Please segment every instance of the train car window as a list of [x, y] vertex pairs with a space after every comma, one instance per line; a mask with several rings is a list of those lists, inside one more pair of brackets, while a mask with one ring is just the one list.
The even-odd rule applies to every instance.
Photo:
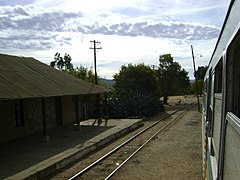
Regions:
[[207, 93], [208, 89], [208, 85], [209, 81], [208, 83], [209, 79], [208, 77], [205, 82], [205, 90]]
[[214, 89], [215, 87], [214, 92], [217, 93], [222, 93], [222, 73], [223, 69], [222, 71], [223, 65], [223, 60], [221, 59], [217, 65], [215, 69], [215, 85]]
[[208, 83], [208, 77], [205, 81], [204, 79], [203, 88], [203, 92], [207, 93], [207, 91], [208, 85], [207, 87]]
[[214, 78], [214, 93], [213, 108], [211, 126], [212, 141], [210, 142], [212, 143], [211, 154], [212, 155], [216, 156], [217, 160], [219, 158], [218, 154], [220, 146], [219, 142], [220, 138], [221, 119], [222, 109], [222, 83], [223, 77], [222, 79], [223, 65], [223, 58], [221, 58], [218, 62], [218, 63], [214, 70], [216, 72], [213, 74]]
[[209, 71], [209, 75], [207, 81], [208, 82], [207, 89], [207, 105], [206, 114], [208, 126], [207, 129], [207, 133], [209, 137], [212, 137], [212, 130], [213, 126], [212, 126], [213, 124], [212, 119], [213, 105], [212, 107], [213, 103], [213, 90], [214, 78], [213, 73], [211, 68]]
[[240, 117], [240, 103], [239, 105], [240, 99], [240, 45], [237, 45], [239, 46], [235, 49], [234, 54], [233, 71], [233, 101], [232, 108], [233, 106], [232, 112], [239, 117]]
[[214, 93], [215, 78], [215, 70], [212, 75], [210, 76], [212, 76], [211, 89], [211, 95], [210, 100], [211, 98], [210, 105], [212, 110], [213, 110], [214, 102], [214, 95], [215, 91]]
[[207, 86], [208, 80], [207, 78], [204, 82], [203, 95], [203, 111], [204, 115], [206, 115], [207, 101]]
[[228, 58], [227, 65], [227, 98], [226, 111], [234, 113], [237, 117], [240, 117], [240, 71], [240, 34], [238, 34], [234, 39], [229, 48], [227, 58]]

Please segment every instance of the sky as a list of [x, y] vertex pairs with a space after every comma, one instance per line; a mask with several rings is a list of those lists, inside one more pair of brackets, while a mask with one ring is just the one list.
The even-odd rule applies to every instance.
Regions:
[[66, 52], [72, 57], [72, 63], [76, 67], [81, 65], [88, 68], [92, 68], [94, 63], [94, 58], [91, 41], [95, 40], [102, 43], [96, 46], [103, 49], [97, 50], [97, 74], [103, 78], [112, 79], [114, 74], [118, 73], [122, 65], [135, 64], [143, 63], [152, 67], [159, 65], [159, 55], [169, 53], [189, 74], [190, 79], [193, 79], [193, 66], [191, 50], [191, 45], [193, 45], [196, 63], [196, 67], [208, 65], [221, 29], [228, 7], [230, 0], [125, 0], [25, 0], [0, 0], [0, 53], [21, 56], [32, 57], [44, 63], [48, 64], [54, 60], [54, 53], [59, 52], [63, 57]]

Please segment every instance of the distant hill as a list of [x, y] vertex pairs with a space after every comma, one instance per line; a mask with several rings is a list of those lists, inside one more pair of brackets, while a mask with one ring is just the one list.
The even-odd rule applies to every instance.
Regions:
[[[100, 82], [107, 85], [109, 88], [114, 87], [112, 86], [116, 83], [114, 82], [116, 81], [109, 79], [100, 78]], [[190, 84], [195, 83], [195, 79], [190, 79]]]
[[106, 84], [110, 89], [115, 83], [115, 81], [113, 80], [108, 79], [100, 78], [100, 82], [104, 84]]

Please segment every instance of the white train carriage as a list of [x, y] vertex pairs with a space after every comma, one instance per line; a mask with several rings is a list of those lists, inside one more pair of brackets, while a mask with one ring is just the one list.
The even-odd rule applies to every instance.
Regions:
[[240, 0], [231, 0], [228, 11], [214, 51], [210, 61], [206, 75], [204, 79], [205, 83], [203, 103], [203, 175], [205, 179], [240, 179]]

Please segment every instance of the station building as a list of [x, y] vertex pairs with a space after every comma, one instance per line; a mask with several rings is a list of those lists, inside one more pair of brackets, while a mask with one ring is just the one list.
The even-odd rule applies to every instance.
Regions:
[[47, 137], [47, 130], [56, 127], [75, 123], [78, 127], [81, 120], [88, 118], [92, 111], [94, 104], [94, 97], [98, 94], [103, 94], [108, 91], [104, 88], [74, 77], [63, 72], [55, 69], [33, 58], [14, 56], [10, 55], [0, 54], [0, 134], [0, 142], [8, 141], [33, 134], [42, 132], [43, 136]]

